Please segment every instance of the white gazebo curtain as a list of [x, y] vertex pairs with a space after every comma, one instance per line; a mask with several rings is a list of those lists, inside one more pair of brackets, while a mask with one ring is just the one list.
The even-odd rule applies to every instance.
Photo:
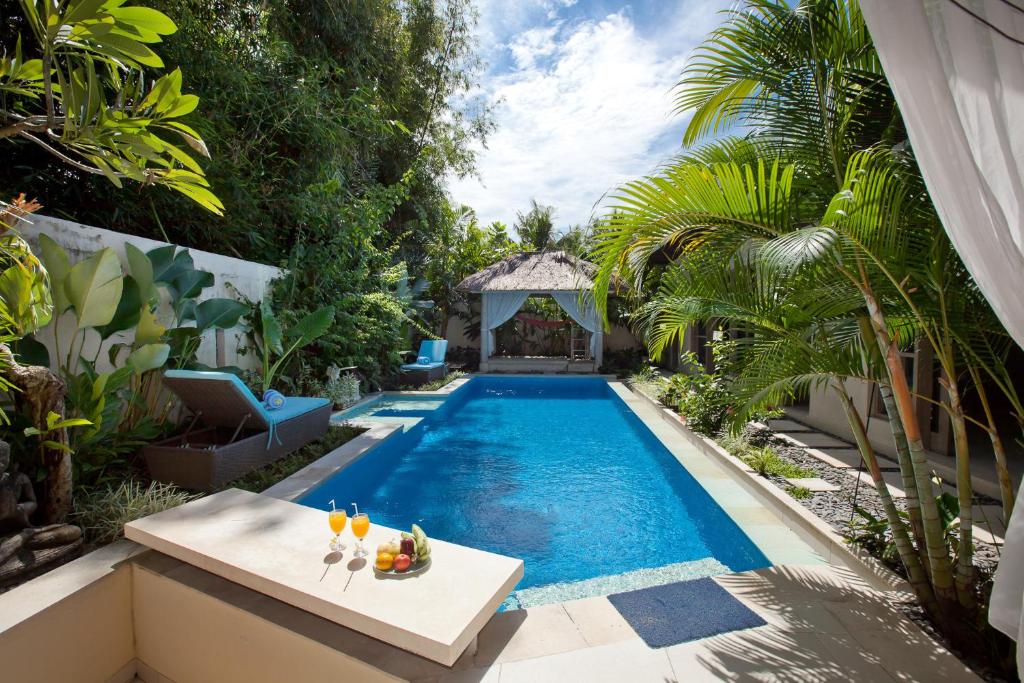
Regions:
[[485, 333], [481, 335], [481, 360], [488, 360], [494, 351], [495, 344], [494, 329], [513, 317], [526, 301], [530, 293], [518, 291], [489, 291], [482, 294], [481, 322]]
[[[1024, 347], [1024, 95], [1024, 3], [1019, 0], [860, 0], [861, 7], [904, 119], [915, 156], [944, 227], [962, 259], [1011, 336]], [[992, 592], [989, 617], [992, 624], [1017, 640], [1018, 667], [1024, 662], [1024, 622], [1021, 617], [1024, 598], [1024, 502], [1014, 510]]]
[[582, 294], [577, 291], [552, 291], [551, 295], [558, 305], [581, 327], [591, 333], [590, 346], [591, 356], [597, 365], [601, 364], [602, 337], [602, 328], [601, 319], [597, 311], [593, 297], [587, 294]]
[[515, 315], [532, 294], [549, 294], [568, 315], [581, 327], [591, 333], [590, 353], [598, 366], [602, 361], [603, 335], [602, 321], [597, 311], [593, 297], [588, 294], [581, 295], [580, 291], [561, 291], [541, 292], [519, 291], [484, 291], [482, 295], [481, 318], [481, 360], [485, 361], [493, 355], [495, 348], [495, 339], [494, 330]]

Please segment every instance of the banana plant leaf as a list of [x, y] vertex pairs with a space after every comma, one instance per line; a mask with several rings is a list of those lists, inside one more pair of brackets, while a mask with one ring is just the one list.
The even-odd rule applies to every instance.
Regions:
[[110, 323], [116, 313], [123, 289], [123, 274], [120, 262], [112, 249], [108, 247], [99, 251], [72, 267], [65, 283], [65, 292], [72, 305], [79, 329], [104, 326]]
[[152, 264], [153, 278], [154, 283], [172, 285], [175, 279], [185, 271], [194, 270], [194, 262], [188, 250], [177, 251], [175, 244], [156, 248], [146, 253], [146, 255]]
[[124, 279], [121, 297], [112, 320], [108, 324], [95, 328], [102, 340], [106, 340], [115, 333], [131, 329], [137, 326], [141, 318], [143, 301], [138, 283], [132, 276], [126, 275]]
[[54, 311], [54, 315], [59, 316], [71, 307], [71, 302], [65, 292], [65, 283], [71, 270], [71, 266], [68, 256], [58, 243], [44, 233], [39, 235], [40, 257], [48, 272]]
[[325, 306], [307, 315], [288, 330], [286, 336], [290, 342], [298, 341], [299, 346], [305, 346], [328, 331], [334, 320], [335, 310], [333, 306]]
[[236, 326], [242, 316], [249, 310], [249, 306], [235, 300], [224, 298], [214, 298], [199, 303], [196, 308], [195, 318], [197, 327], [201, 330], [214, 329], [228, 329]]
[[140, 296], [144, 302], [148, 303], [156, 300], [158, 293], [155, 285], [153, 264], [145, 253], [130, 243], [125, 243], [126, 256], [130, 273], [138, 285]]
[[166, 362], [169, 356], [171, 348], [169, 344], [147, 344], [136, 349], [128, 356], [127, 365], [137, 374], [139, 374], [162, 367]]
[[173, 293], [175, 301], [180, 301], [194, 298], [200, 294], [202, 290], [211, 286], [214, 284], [214, 276], [211, 272], [195, 269], [188, 269], [177, 275], [172, 282]]
[[147, 306], [141, 313], [139, 322], [136, 328], [135, 341], [136, 345], [141, 345], [159, 342], [167, 331], [165, 326], [161, 324], [152, 311]]
[[279, 322], [271, 309], [269, 302], [263, 300], [260, 304], [260, 316], [262, 325], [263, 337], [264, 353], [272, 352], [279, 354], [283, 353], [283, 333]]

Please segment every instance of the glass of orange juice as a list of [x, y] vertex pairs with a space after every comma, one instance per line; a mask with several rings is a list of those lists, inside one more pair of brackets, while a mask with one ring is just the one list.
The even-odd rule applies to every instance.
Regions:
[[339, 551], [344, 550], [346, 546], [340, 539], [340, 535], [346, 525], [347, 515], [345, 509], [335, 509], [334, 499], [330, 501], [332, 508], [329, 512], [329, 525], [334, 534], [334, 538], [330, 541], [330, 549], [333, 551]]
[[368, 516], [365, 512], [360, 513], [354, 503], [353, 506], [357, 511], [352, 517], [351, 529], [357, 540], [354, 553], [354, 557], [365, 557], [368, 553], [363, 545], [362, 541], [369, 531], [370, 525], [370, 520]]

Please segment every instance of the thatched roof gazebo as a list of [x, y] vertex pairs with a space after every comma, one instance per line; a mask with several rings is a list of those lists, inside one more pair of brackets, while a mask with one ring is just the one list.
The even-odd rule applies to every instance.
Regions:
[[[481, 295], [481, 372], [497, 369], [490, 359], [495, 349], [494, 330], [515, 315], [530, 296], [545, 295], [552, 297], [574, 322], [589, 334], [590, 338], [582, 358], [577, 358], [571, 350], [565, 370], [595, 372], [602, 362], [603, 326], [590, 292], [597, 266], [559, 250], [543, 250], [512, 255], [464, 279], [456, 288], [460, 291]], [[537, 360], [521, 359], [515, 369], [526, 371], [541, 369], [561, 369]]]

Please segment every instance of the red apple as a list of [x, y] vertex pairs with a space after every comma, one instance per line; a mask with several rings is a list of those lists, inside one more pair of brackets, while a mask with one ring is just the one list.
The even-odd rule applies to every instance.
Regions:
[[410, 538], [402, 538], [400, 542], [400, 553], [408, 555], [411, 557], [416, 554], [416, 550], [415, 541]]
[[411, 557], [408, 555], [403, 553], [398, 555], [394, 560], [393, 569], [398, 572], [404, 572], [411, 566]]

